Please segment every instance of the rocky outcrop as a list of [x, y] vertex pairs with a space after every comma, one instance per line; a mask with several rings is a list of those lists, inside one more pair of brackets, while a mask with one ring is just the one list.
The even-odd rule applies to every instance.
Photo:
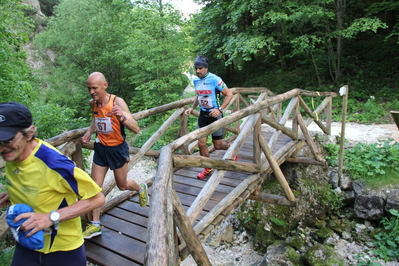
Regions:
[[[281, 168], [294, 193], [295, 197], [299, 200], [298, 206], [294, 208], [246, 200], [237, 214], [248, 234], [254, 237], [254, 241], [261, 251], [266, 253], [262, 265], [348, 265], [347, 260], [356, 264], [359, 249], [365, 251], [373, 249], [373, 239], [371, 235], [378, 223], [388, 212], [389, 208], [399, 208], [399, 190], [369, 191], [361, 182], [352, 180], [348, 175], [338, 176], [337, 169], [320, 166], [285, 163]], [[282, 191], [277, 182], [273, 184], [271, 176], [263, 187], [262, 193], [281, 195]], [[305, 147], [298, 156], [310, 157], [311, 153]], [[364, 243], [364, 247], [359, 248], [357, 243]]]

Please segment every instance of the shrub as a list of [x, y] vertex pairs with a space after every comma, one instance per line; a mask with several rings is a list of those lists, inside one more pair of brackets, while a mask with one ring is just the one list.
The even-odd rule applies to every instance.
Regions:
[[381, 176], [385, 176], [387, 173], [391, 173], [391, 170], [398, 169], [399, 165], [399, 143], [396, 142], [392, 144], [393, 139], [386, 140], [378, 140], [378, 142], [369, 145], [364, 143], [359, 143], [351, 149], [346, 151], [344, 161], [346, 167], [346, 171], [350, 174], [353, 179], [362, 179], [367, 182], [376, 178], [381, 180]]
[[382, 227], [382, 231], [378, 234], [374, 236], [377, 240], [373, 243], [378, 247], [374, 252], [376, 254], [382, 259], [386, 261], [396, 261], [399, 257], [399, 211], [397, 210], [391, 209], [388, 211], [392, 214], [392, 218], [383, 217], [381, 221]]

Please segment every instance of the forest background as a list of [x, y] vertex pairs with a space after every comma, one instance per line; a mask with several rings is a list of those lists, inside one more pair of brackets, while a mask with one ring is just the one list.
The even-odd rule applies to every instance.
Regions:
[[[207, 56], [210, 61], [210, 71], [222, 77], [229, 87], [266, 87], [277, 94], [296, 88], [318, 91], [338, 91], [344, 84], [349, 86], [348, 120], [369, 123], [381, 123], [389, 121], [388, 110], [399, 110], [399, 103], [394, 99], [399, 90], [398, 74], [399, 28], [399, 2], [395, 0], [281, 0], [277, 1], [245, 0], [193, 0], [203, 6], [199, 12], [188, 17], [163, 0], [132, 1], [124, 0], [38, 0], [43, 14], [39, 14], [29, 5], [23, 4], [22, 0], [0, 0], [0, 98], [2, 102], [14, 101], [26, 104], [34, 114], [34, 122], [38, 129], [39, 137], [45, 139], [59, 134], [63, 131], [90, 126], [91, 116], [88, 103], [90, 96], [85, 85], [87, 76], [95, 70], [104, 73], [109, 83], [108, 91], [125, 99], [132, 113], [158, 106], [186, 97], [181, 94], [188, 82], [185, 73], [193, 73], [193, 61], [198, 53]], [[153, 117], [139, 121], [141, 127], [145, 129], [134, 145], [139, 146], [166, 119]], [[42, 62], [40, 67], [33, 68], [28, 64], [26, 48], [28, 43], [35, 53], [35, 60]], [[341, 117], [341, 100], [334, 103], [334, 111], [338, 121]], [[159, 147], [170, 141], [165, 139], [158, 143]]]

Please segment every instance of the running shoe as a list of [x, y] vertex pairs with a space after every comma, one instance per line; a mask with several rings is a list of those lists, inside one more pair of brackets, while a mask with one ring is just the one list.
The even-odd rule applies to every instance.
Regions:
[[148, 187], [146, 183], [143, 183], [139, 185], [143, 188], [142, 189], [141, 193], [139, 193], [139, 203], [141, 207], [145, 207], [147, 205], [148, 201]]
[[213, 169], [211, 168], [205, 168], [201, 173], [197, 175], [197, 178], [200, 179], [208, 178], [213, 173]]
[[91, 239], [91, 238], [102, 234], [101, 226], [96, 227], [94, 224], [90, 223], [86, 228], [86, 229], [83, 233], [83, 234], [84, 239]]

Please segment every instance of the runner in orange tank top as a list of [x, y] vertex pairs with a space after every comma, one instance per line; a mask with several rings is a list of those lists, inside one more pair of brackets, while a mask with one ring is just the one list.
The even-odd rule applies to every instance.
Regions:
[[[94, 181], [102, 188], [106, 174], [109, 169], [113, 170], [116, 183], [119, 189], [123, 191], [128, 190], [137, 191], [139, 194], [141, 207], [146, 207], [148, 200], [147, 186], [145, 183], [139, 184], [133, 180], [127, 180], [127, 170], [129, 158], [129, 147], [125, 140], [125, 135], [124, 130], [125, 128], [137, 134], [140, 130], [138, 123], [131, 114], [125, 101], [121, 98], [107, 93], [108, 83], [102, 73], [98, 72], [91, 73], [87, 80], [87, 84], [88, 90], [92, 98], [89, 103], [93, 113], [93, 120], [87, 132], [82, 138], [83, 143], [88, 143], [91, 139], [91, 134], [96, 133], [96, 139], [94, 145], [94, 152], [91, 175]], [[85, 240], [102, 234], [100, 223], [100, 208], [93, 210], [93, 220], [83, 233]]]

